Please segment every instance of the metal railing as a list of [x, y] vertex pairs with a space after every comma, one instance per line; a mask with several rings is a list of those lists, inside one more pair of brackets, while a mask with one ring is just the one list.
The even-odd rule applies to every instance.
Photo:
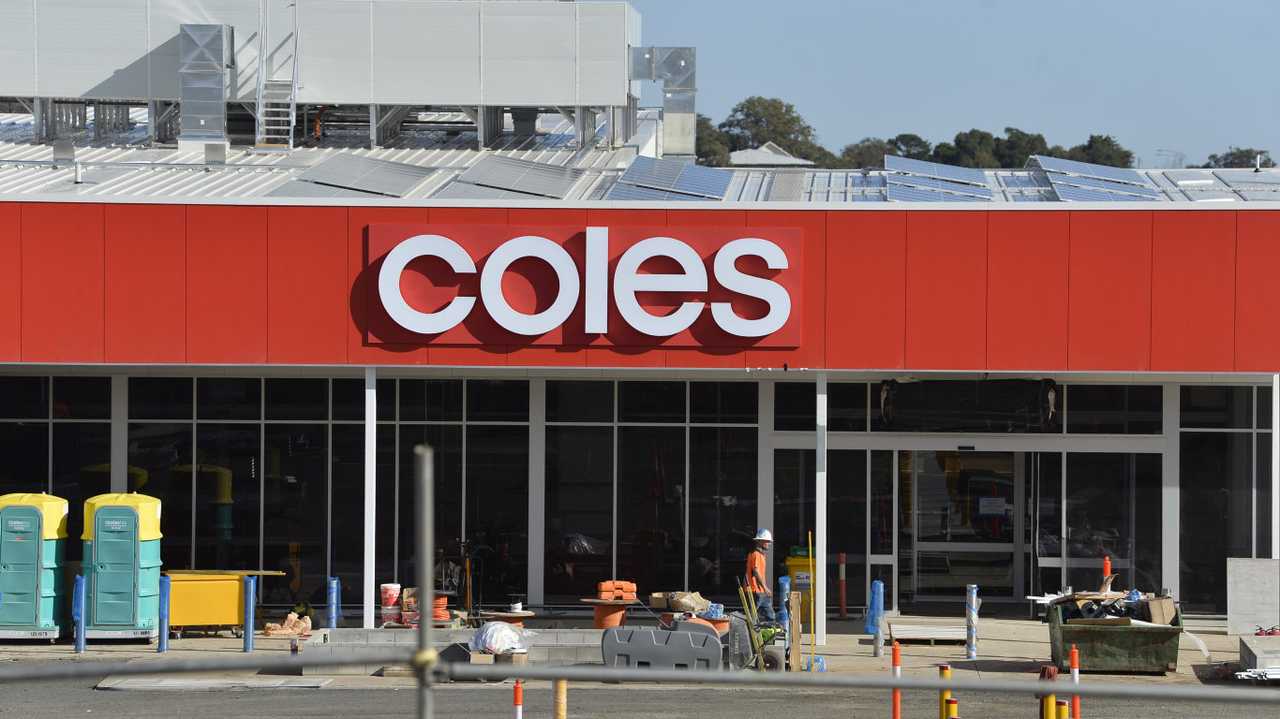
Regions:
[[[1182, 702], [1271, 705], [1280, 713], [1280, 690], [1266, 688], [1174, 686], [1145, 683], [1082, 683], [997, 680], [960, 680], [861, 675], [708, 670], [666, 670], [578, 666], [556, 667], [476, 665], [465, 663], [441, 663], [432, 644], [432, 623], [425, 615], [419, 624], [417, 649], [391, 648], [355, 650], [339, 655], [279, 655], [248, 654], [232, 657], [166, 660], [153, 662], [89, 661], [12, 664], [0, 667], [0, 682], [167, 674], [251, 670], [274, 673], [297, 673], [305, 667], [334, 667], [383, 663], [387, 665], [409, 664], [418, 677], [417, 717], [433, 717], [433, 685], [450, 680], [536, 680], [627, 683], [664, 683], [734, 687], [763, 687], [799, 690], [813, 689], [937, 691], [1013, 694], [1035, 697], [1053, 693], [1090, 698], [1122, 698]], [[425, 561], [418, 563], [417, 582], [422, 591], [419, 606], [429, 613], [433, 604], [433, 569], [432, 450], [422, 445], [415, 447], [416, 503], [417, 517], [416, 550]]]

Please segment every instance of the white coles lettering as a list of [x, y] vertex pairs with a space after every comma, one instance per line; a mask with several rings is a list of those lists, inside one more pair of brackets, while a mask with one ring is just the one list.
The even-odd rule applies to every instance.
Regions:
[[[653, 237], [641, 241], [629, 248], [619, 259], [614, 276], [614, 300], [624, 321], [639, 332], [653, 337], [668, 337], [679, 333], [690, 327], [700, 314], [705, 303], [690, 301], [682, 303], [676, 310], [666, 315], [655, 315], [642, 308], [636, 297], [636, 292], [704, 292], [708, 289], [706, 269], [700, 257], [689, 245], [669, 237]], [[645, 261], [659, 256], [671, 257], [681, 266], [681, 274], [641, 274], [637, 271]]]
[[588, 227], [586, 234], [585, 290], [585, 321], [584, 330], [588, 333], [604, 334], [608, 332], [608, 227]]
[[401, 292], [400, 281], [402, 274], [409, 263], [418, 257], [431, 256], [443, 259], [457, 274], [473, 274], [476, 270], [474, 261], [462, 247], [448, 238], [438, 235], [418, 235], [409, 238], [394, 247], [386, 256], [379, 272], [378, 289], [382, 303], [391, 318], [401, 327], [420, 334], [438, 334], [452, 328], [464, 320], [475, 304], [475, 297], [458, 296], [443, 308], [433, 313], [422, 312], [410, 306]]
[[769, 308], [765, 316], [754, 320], [745, 319], [737, 315], [729, 302], [711, 302], [711, 310], [715, 323], [727, 333], [742, 337], [763, 337], [781, 329], [789, 317], [791, 309], [790, 297], [784, 288], [774, 281], [742, 273], [737, 269], [736, 262], [741, 257], [751, 255], [762, 257], [768, 268], [774, 270], [788, 269], [788, 260], [782, 249], [774, 243], [758, 238], [742, 238], [728, 243], [719, 250], [714, 258], [714, 275], [718, 283], [726, 289], [741, 295], [757, 298], [767, 303]]
[[[577, 303], [579, 294], [579, 277], [574, 261], [564, 248], [548, 239], [536, 236], [521, 236], [501, 244], [486, 260], [481, 276], [481, 297], [491, 317], [502, 327], [513, 333], [528, 336], [542, 335], [559, 326], [569, 317]], [[506, 300], [502, 287], [502, 277], [512, 263], [525, 257], [537, 258], [549, 264], [556, 273], [558, 284], [556, 298], [546, 310], [530, 314], [517, 311]]]

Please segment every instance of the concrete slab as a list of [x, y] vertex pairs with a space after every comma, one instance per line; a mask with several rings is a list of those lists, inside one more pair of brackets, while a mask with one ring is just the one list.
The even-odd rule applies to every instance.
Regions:
[[1280, 668], [1280, 636], [1241, 636], [1240, 641], [1240, 663], [1242, 669], [1255, 669]]
[[181, 692], [206, 691], [243, 691], [269, 689], [322, 689], [332, 681], [325, 678], [276, 677], [249, 675], [245, 676], [220, 676], [208, 677], [200, 676], [108, 677], [99, 682], [96, 688], [104, 690], [129, 691], [177, 691]]
[[1227, 558], [1227, 632], [1234, 635], [1252, 635], [1258, 626], [1269, 628], [1280, 625], [1280, 559], [1251, 559]]

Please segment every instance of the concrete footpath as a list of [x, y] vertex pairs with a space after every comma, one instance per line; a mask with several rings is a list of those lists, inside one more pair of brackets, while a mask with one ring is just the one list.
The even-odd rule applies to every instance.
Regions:
[[[1041, 666], [1049, 662], [1048, 626], [1038, 621], [1021, 619], [988, 619], [980, 624], [979, 660], [965, 660], [962, 644], [903, 644], [903, 676], [936, 677], [938, 663], [951, 663], [956, 679], [990, 678], [1035, 681]], [[414, 685], [412, 676], [277, 677], [240, 672], [216, 674], [145, 677], [108, 677], [98, 684], [101, 689], [195, 690], [310, 689], [401, 689]], [[167, 660], [242, 654], [242, 640], [224, 636], [171, 639], [169, 653], [158, 655], [153, 644], [92, 642], [85, 655], [75, 655], [70, 644], [29, 643], [0, 645], [0, 662], [44, 662], [121, 660], [164, 664]], [[1222, 678], [1221, 663], [1238, 662], [1238, 638], [1214, 633], [1197, 634], [1211, 655], [1207, 659], [1190, 634], [1182, 634], [1177, 672], [1166, 675], [1087, 675], [1086, 681], [1193, 684]], [[861, 622], [831, 620], [828, 645], [816, 648], [832, 674], [888, 674], [891, 668], [888, 647], [883, 657], [873, 657], [871, 638], [860, 634]], [[255, 652], [275, 654], [289, 653], [290, 641], [286, 638], [256, 637]], [[899, 620], [918, 624], [955, 622], [925, 617]], [[541, 631], [551, 631], [575, 622], [557, 622]]]

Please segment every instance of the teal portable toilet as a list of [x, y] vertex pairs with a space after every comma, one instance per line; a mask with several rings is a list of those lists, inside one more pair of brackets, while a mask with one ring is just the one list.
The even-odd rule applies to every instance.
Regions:
[[68, 502], [64, 499], [41, 493], [19, 493], [0, 496], [0, 638], [37, 639], [57, 639], [61, 634], [63, 617], [65, 584], [61, 569], [66, 554]]
[[161, 502], [156, 498], [134, 493], [111, 493], [91, 497], [84, 504], [83, 564], [86, 585], [85, 608], [85, 638], [154, 638], [158, 636], [160, 557], [160, 524]]

